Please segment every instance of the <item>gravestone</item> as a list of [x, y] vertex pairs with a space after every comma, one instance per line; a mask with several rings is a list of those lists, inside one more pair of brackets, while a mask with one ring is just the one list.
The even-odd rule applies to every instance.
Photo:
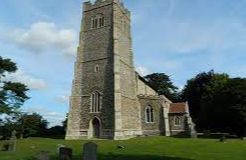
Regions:
[[60, 148], [65, 147], [66, 147], [66, 146], [62, 144], [58, 144], [57, 147], [57, 154], [59, 154], [60, 150]]
[[59, 153], [59, 160], [72, 160], [72, 149], [71, 148], [61, 147], [60, 146]]
[[49, 152], [47, 151], [42, 151], [38, 154], [37, 159], [38, 160], [50, 160]]
[[197, 138], [197, 133], [194, 129], [190, 134], [190, 137], [193, 138]]
[[11, 137], [8, 144], [8, 151], [13, 152], [15, 152], [16, 148], [16, 142], [17, 140], [16, 135], [16, 131], [14, 130], [13, 129]]
[[97, 160], [97, 144], [96, 144], [92, 142], [87, 142], [89, 143], [84, 144], [83, 149], [83, 160]]
[[241, 140], [246, 140], [246, 137], [241, 137]]
[[226, 141], [226, 137], [223, 133], [223, 136], [222, 134], [219, 141], [221, 142], [225, 142]]
[[4, 142], [1, 147], [1, 151], [8, 151], [9, 146], [9, 142]]

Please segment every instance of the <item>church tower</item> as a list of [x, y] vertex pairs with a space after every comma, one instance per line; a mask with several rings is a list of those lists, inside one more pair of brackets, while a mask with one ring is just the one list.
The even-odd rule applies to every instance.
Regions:
[[80, 39], [75, 66], [74, 77], [72, 87], [72, 94], [70, 98], [70, 107], [66, 137], [66, 139], [85, 139], [96, 138], [119, 139], [126, 139], [141, 134], [141, 124], [140, 106], [137, 101], [136, 84], [136, 77], [133, 62], [132, 44], [130, 26], [130, 13], [123, 5], [120, 0], [96, 0], [96, 3], [86, 2], [83, 5], [83, 14], [81, 26]]

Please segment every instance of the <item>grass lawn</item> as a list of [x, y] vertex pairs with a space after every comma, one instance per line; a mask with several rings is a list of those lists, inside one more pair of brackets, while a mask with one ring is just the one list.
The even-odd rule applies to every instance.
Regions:
[[[238, 140], [229, 140], [225, 143], [218, 142], [218, 139], [193, 139], [179, 138], [157, 137], [146, 137], [144, 138], [136, 138], [125, 141], [97, 140], [99, 141], [93, 141], [98, 144], [98, 152], [100, 160], [246, 160], [246, 141]], [[56, 150], [57, 144], [63, 144], [73, 149], [74, 160], [81, 160], [82, 149], [82, 145], [89, 141], [68, 141], [55, 139], [33, 138], [27, 138], [29, 139], [18, 140], [17, 145], [17, 151], [13, 153], [4, 152], [0, 151], [0, 160], [30, 160], [34, 156], [41, 151], [49, 151], [53, 158], [53, 159], [57, 159]], [[125, 149], [117, 149], [117, 145], [121, 145], [125, 146]]]

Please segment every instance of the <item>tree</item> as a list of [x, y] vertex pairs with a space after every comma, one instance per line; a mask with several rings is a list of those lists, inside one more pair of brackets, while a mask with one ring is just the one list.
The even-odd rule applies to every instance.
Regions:
[[11, 135], [11, 133], [15, 128], [14, 124], [13, 123], [12, 119], [9, 118], [11, 117], [7, 117], [1, 124], [0, 122], [0, 135], [1, 139], [9, 139]]
[[65, 132], [67, 128], [68, 117], [68, 113], [67, 112], [66, 117], [64, 121], [62, 121], [62, 126], [64, 129]]
[[[215, 124], [214, 123], [214, 119], [219, 116], [217, 116], [217, 111], [215, 110], [219, 108], [219, 106], [214, 106], [214, 97], [218, 95], [220, 91], [224, 88], [230, 77], [226, 74], [220, 74], [216, 73], [212, 70], [208, 72], [204, 72], [199, 74], [193, 78], [187, 81], [187, 83], [184, 88], [181, 94], [181, 96], [184, 101], [188, 101], [189, 105], [190, 112], [194, 122], [195, 122], [198, 130], [201, 129], [199, 130], [211, 129], [211, 125]], [[223, 108], [218, 111], [222, 112]], [[223, 106], [222, 104], [219, 105]]]
[[47, 136], [51, 138], [59, 138], [64, 139], [65, 133], [64, 127], [62, 126], [57, 125], [55, 126], [54, 126], [48, 129], [47, 132]]
[[6, 75], [3, 73], [7, 72], [12, 73], [16, 71], [17, 69], [17, 68], [16, 64], [9, 59], [3, 59], [0, 55], [0, 79], [3, 75], [4, 76]]
[[226, 88], [223, 92], [223, 98], [226, 102], [224, 107], [228, 108], [228, 113], [230, 113], [230, 116], [228, 124], [230, 125], [229, 127], [240, 136], [246, 136], [246, 78], [234, 78], [229, 81]]
[[67, 126], [68, 116], [68, 114], [66, 114], [66, 117], [64, 121], [62, 121], [62, 125], [57, 125], [52, 127], [47, 130], [47, 132], [46, 136], [50, 138], [63, 139], [64, 139]]
[[12, 73], [17, 71], [17, 67], [16, 64], [9, 59], [3, 59], [0, 55], [0, 115], [4, 113], [5, 114], [10, 115], [16, 113], [17, 111], [29, 97], [27, 95], [27, 91], [29, 90], [25, 84], [20, 83], [4, 81], [3, 78], [4, 77], [6, 76], [6, 73]]
[[197, 126], [197, 129], [202, 131], [204, 130], [208, 130], [216, 132], [225, 132], [234, 133], [238, 135], [245, 135], [246, 127], [246, 78], [231, 78], [226, 74], [213, 73], [215, 71], [209, 71], [208, 73], [204, 72], [199, 74], [195, 77], [187, 81], [187, 83], [182, 93], [182, 98], [188, 101], [191, 115]]
[[148, 75], [144, 77], [148, 83], [150, 87], [151, 87], [159, 93], [157, 94], [164, 95], [172, 101], [177, 101], [179, 100], [178, 89], [176, 86], [174, 86], [169, 76], [164, 73], [155, 73]]
[[20, 112], [14, 116], [11, 117], [11, 116], [6, 117], [4, 121], [5, 122], [0, 125], [0, 135], [2, 135], [5, 139], [10, 137], [13, 130], [16, 130], [20, 138], [34, 136], [41, 136], [46, 135], [47, 131], [48, 122], [40, 115], [36, 113], [22, 113]]
[[41, 136], [46, 134], [48, 125], [47, 119], [46, 121], [42, 116], [37, 113], [27, 114], [29, 113], [24, 113], [19, 116], [15, 125], [17, 129], [22, 135], [23, 137], [36, 136]]

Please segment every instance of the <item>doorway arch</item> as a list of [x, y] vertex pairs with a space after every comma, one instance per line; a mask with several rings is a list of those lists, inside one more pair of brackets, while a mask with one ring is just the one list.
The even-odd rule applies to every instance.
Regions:
[[100, 138], [100, 134], [101, 126], [100, 120], [96, 117], [94, 119], [93, 117], [92, 124], [92, 137], [95, 138]]

